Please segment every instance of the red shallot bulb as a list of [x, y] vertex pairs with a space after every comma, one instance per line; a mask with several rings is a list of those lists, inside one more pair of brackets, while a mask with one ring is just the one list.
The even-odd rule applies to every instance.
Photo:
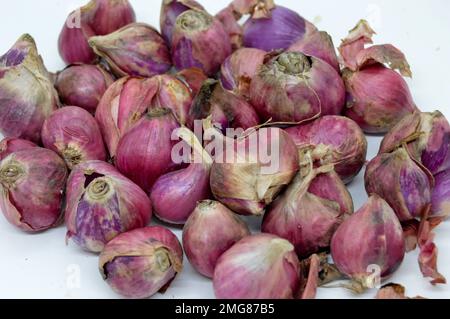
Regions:
[[53, 83], [48, 72], [45, 67], [42, 59], [37, 50], [34, 39], [30, 35], [26, 34], [21, 36], [11, 49], [7, 53], [0, 57], [0, 131], [5, 137], [12, 137], [26, 139], [36, 143], [40, 143], [40, 136], [43, 123], [48, 116], [59, 106], [59, 101], [57, 93], [53, 87]]
[[[264, 128], [256, 131], [252, 130], [235, 140], [228, 138], [224, 144], [219, 142], [215, 155], [215, 161], [211, 170], [211, 189], [214, 195], [218, 200], [237, 213], [244, 215], [261, 215], [267, 205], [271, 203], [285, 186], [289, 184], [295, 176], [299, 168], [299, 160], [298, 151], [293, 141], [285, 131], [277, 128]], [[207, 132], [220, 139], [218, 134]]]
[[210, 116], [213, 123], [220, 124], [223, 131], [229, 128], [242, 129], [246, 130], [250, 128], [258, 126], [260, 122], [258, 115], [252, 106], [244, 99], [224, 89], [218, 80], [207, 80], [204, 83], [199, 93], [194, 100], [190, 112], [190, 117], [194, 120], [200, 120], [208, 118]]
[[68, 173], [67, 168], [63, 160], [53, 151], [37, 147], [25, 148], [9, 155], [0, 162], [0, 208], [6, 218], [10, 223], [27, 232], [37, 232], [49, 229], [57, 225], [61, 219], [63, 195]]
[[175, 66], [178, 70], [193, 67], [197, 67], [203, 70], [208, 76], [212, 76], [219, 71], [220, 67], [223, 62], [231, 53], [231, 44], [230, 39], [223, 26], [219, 20], [210, 15], [206, 11], [192, 10], [188, 10], [178, 16], [173, 32], [172, 43], [172, 59]]
[[374, 32], [365, 20], [361, 20], [355, 28], [351, 30], [348, 37], [342, 43], [339, 49], [345, 67], [343, 75], [347, 90], [347, 106], [346, 115], [359, 124], [366, 133], [386, 133], [405, 116], [418, 110], [414, 102], [407, 83], [400, 74], [394, 70], [398, 69], [404, 76], [412, 77], [410, 67], [403, 53], [391, 45], [376, 45], [365, 49], [366, 44], [371, 43]]
[[382, 154], [373, 159], [368, 165], [366, 170], [365, 179], [366, 190], [369, 195], [376, 194], [385, 200], [392, 208], [402, 222], [421, 217], [425, 209], [431, 203], [431, 194], [433, 186], [433, 182], [426, 170], [415, 162], [404, 148], [400, 148], [391, 153]]
[[173, 132], [180, 127], [171, 110], [166, 108], [156, 108], [150, 110], [147, 114], [142, 117], [137, 124], [122, 137], [117, 149], [117, 155], [115, 163], [119, 171], [136, 183], [146, 192], [150, 193], [154, 184], [158, 178], [165, 174], [175, 170], [179, 166], [172, 161], [172, 150], [176, 143], [172, 138]]
[[248, 98], [249, 96], [250, 84], [258, 69], [264, 62], [267, 53], [262, 50], [251, 48], [243, 48], [236, 51], [226, 59], [222, 65], [221, 72], [221, 82], [224, 89], [232, 91], [237, 95]]
[[353, 212], [353, 202], [349, 192], [340, 178], [333, 170], [333, 166], [329, 165], [314, 169], [310, 167], [303, 168], [285, 192], [276, 199], [267, 209], [262, 226], [263, 232], [279, 236], [288, 240], [293, 244], [299, 257], [304, 258], [329, 248], [332, 236], [341, 223]]
[[114, 82], [114, 78], [99, 65], [91, 65], [75, 64], [68, 67], [56, 75], [55, 86], [58, 92], [62, 102], [66, 105], [72, 105], [81, 107], [94, 115], [100, 100], [110, 85]]
[[422, 113], [418, 112], [404, 117], [396, 126], [394, 126], [384, 138], [380, 148], [380, 154], [390, 152], [403, 144], [407, 144], [408, 151], [413, 157], [413, 158], [421, 163], [433, 174], [437, 174], [446, 170], [450, 169], [450, 124], [441, 112], [437, 111], [429, 113]]
[[217, 262], [221, 255], [233, 246], [237, 242], [250, 235], [250, 231], [245, 223], [233, 212], [218, 202], [207, 200], [199, 203], [188, 220], [183, 230], [183, 246], [190, 263], [198, 272], [207, 277], [212, 279]]
[[75, 167], [70, 176], [67, 184], [66, 223], [68, 229], [67, 236], [84, 249], [93, 252], [101, 252], [106, 244], [121, 233], [134, 229], [145, 227], [150, 221], [152, 214], [151, 202], [145, 193], [136, 185], [122, 175], [112, 165], [99, 161], [89, 161]]
[[108, 35], [92, 37], [89, 40], [89, 44], [93, 49], [95, 53], [106, 61], [116, 76], [121, 77], [129, 75], [132, 76], [151, 77], [160, 74], [166, 73], [171, 67], [170, 52], [164, 40], [155, 28], [149, 25], [141, 23], [132, 23]]
[[37, 147], [37, 145], [30, 141], [16, 138], [4, 138], [0, 143], [0, 161], [7, 157], [11, 154], [16, 152], [33, 148]]
[[192, 94], [189, 88], [180, 80], [170, 75], [162, 75], [147, 79], [127, 77], [118, 80], [107, 90], [100, 102], [96, 114], [96, 119], [99, 124], [101, 130], [107, 146], [112, 157], [116, 157], [117, 147], [120, 139], [146, 114], [149, 109], [162, 107], [171, 109], [178, 120], [183, 125], [190, 123], [189, 112], [192, 102]]
[[286, 130], [296, 144], [301, 153], [310, 152], [315, 164], [318, 166], [329, 164], [334, 164], [336, 171], [346, 184], [351, 182], [358, 174], [365, 164], [368, 146], [367, 140], [363, 132], [355, 122], [348, 118], [340, 116], [324, 116], [310, 123], [293, 127]]
[[331, 244], [331, 251], [334, 262], [340, 272], [353, 280], [352, 288], [358, 291], [363, 291], [368, 288], [374, 288], [378, 279], [384, 280], [394, 273], [402, 263], [405, 253], [405, 243], [401, 225], [393, 210], [383, 199], [374, 194], [362, 208], [345, 221], [338, 229], [334, 235]]
[[286, 52], [272, 58], [268, 57], [268, 61], [261, 67], [253, 78], [250, 90], [251, 102], [263, 120], [271, 119], [277, 122], [298, 123], [325, 115], [338, 115], [342, 112], [345, 102], [345, 87], [339, 74], [327, 63], [319, 59], [296, 52]]
[[172, 40], [172, 35], [178, 16], [184, 12], [193, 9], [200, 10], [204, 10], [203, 6], [197, 2], [193, 0], [163, 0], [161, 9], [160, 20], [160, 27], [161, 33], [167, 43], [171, 46]]
[[215, 294], [218, 299], [295, 299], [300, 288], [300, 263], [292, 244], [285, 240], [269, 234], [261, 234], [247, 237], [237, 243], [221, 256], [217, 263], [214, 274], [213, 282]]
[[181, 128], [176, 133], [189, 147], [191, 151], [191, 161], [188, 167], [162, 176], [158, 179], [153, 187], [151, 194], [151, 198], [156, 216], [162, 221], [173, 224], [184, 224], [195, 209], [197, 202], [212, 198], [210, 187], [210, 172], [213, 161], [209, 154], [204, 150], [202, 145], [193, 132], [186, 128]]
[[67, 64], [76, 63], [91, 63], [97, 58], [87, 42], [89, 38], [96, 35], [104, 35], [109, 34], [135, 21], [135, 13], [131, 5], [128, 0], [92, 0], [87, 4], [71, 13], [67, 19], [60, 34], [58, 43], [60, 55]]
[[167, 289], [178, 274], [182, 271], [183, 255], [181, 244], [172, 232], [162, 227], [148, 227], [139, 229], [120, 235], [107, 244], [100, 256], [99, 263], [99, 269], [103, 278], [113, 290], [119, 294], [128, 298], [148, 298], [154, 295], [158, 292], [163, 292]]
[[60, 155], [65, 161], [70, 170], [77, 165], [86, 161], [95, 160], [106, 161], [107, 155], [100, 130], [97, 123], [90, 113], [83, 109], [78, 107], [63, 107], [52, 114], [44, 123], [42, 131], [42, 140], [45, 147], [52, 150]]

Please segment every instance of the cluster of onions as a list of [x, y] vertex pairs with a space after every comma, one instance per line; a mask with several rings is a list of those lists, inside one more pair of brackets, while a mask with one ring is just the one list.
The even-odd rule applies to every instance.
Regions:
[[[195, 0], [162, 0], [160, 32], [150, 25], [136, 22], [134, 11], [128, 0], [92, 0], [69, 16], [59, 37], [59, 53], [68, 66], [53, 76], [46, 70], [32, 37], [24, 34], [0, 60], [0, 133], [6, 137], [0, 143], [0, 208], [9, 223], [27, 232], [40, 232], [59, 225], [65, 219], [68, 237], [85, 251], [100, 254], [99, 269], [104, 280], [117, 293], [128, 298], [148, 298], [167, 289], [183, 268], [183, 250], [195, 270], [212, 281], [216, 297], [230, 299], [309, 299], [315, 297], [318, 286], [339, 278], [351, 280], [346, 286], [357, 293], [376, 286], [378, 279], [387, 280], [400, 266], [406, 253], [418, 247], [420, 271], [436, 285], [447, 281], [438, 271], [434, 229], [450, 214], [450, 124], [441, 112], [420, 113], [402, 76], [412, 76], [404, 54], [392, 45], [371, 45], [374, 32], [362, 19], [339, 47], [340, 61], [330, 36], [296, 13], [269, 0], [234, 0], [214, 17]], [[368, 143], [364, 133], [386, 133], [377, 156], [366, 165], [365, 187], [370, 199], [356, 212], [347, 184], [354, 180], [366, 164]], [[403, 286], [388, 285], [379, 291], [377, 298], [406, 298]], [[168, 228], [149, 225], [153, 216], [170, 225], [183, 226], [182, 243]], [[241, 215], [261, 218], [261, 233], [253, 234]], [[335, 265], [327, 263], [330, 254]]]

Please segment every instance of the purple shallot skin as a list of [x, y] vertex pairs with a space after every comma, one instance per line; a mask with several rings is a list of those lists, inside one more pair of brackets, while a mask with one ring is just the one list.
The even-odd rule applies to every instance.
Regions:
[[365, 163], [367, 154], [368, 144], [367, 140], [362, 130], [355, 122], [348, 118], [340, 116], [324, 116], [310, 123], [286, 129], [286, 131], [292, 138], [301, 152], [312, 151], [312, 158], [316, 165], [334, 164], [336, 171], [345, 183], [349, 183], [359, 174]]
[[402, 76], [411, 77], [412, 72], [404, 54], [391, 44], [376, 45], [366, 48], [365, 45], [373, 43], [372, 38], [375, 33], [365, 20], [361, 20], [354, 29], [350, 31], [348, 37], [342, 41], [339, 51], [344, 65], [343, 76], [347, 92], [347, 102], [346, 115], [358, 123], [366, 133], [375, 134], [385, 134], [403, 118], [418, 111], [407, 83]]
[[172, 42], [172, 35], [178, 16], [182, 14], [182, 13], [191, 9], [204, 10], [203, 6], [197, 2], [193, 0], [164, 0], [161, 7], [160, 22], [160, 27], [161, 33], [165, 40], [170, 46]]
[[89, 3], [70, 14], [65, 22], [59, 37], [58, 42], [59, 52], [62, 58], [67, 64], [78, 63], [84, 63], [89, 64], [95, 61], [96, 55], [90, 47], [88, 43], [88, 38], [98, 35], [104, 35], [109, 34], [131, 23], [135, 22], [136, 18], [134, 10], [128, 0], [91, 0]]
[[268, 52], [273, 50], [286, 49], [290, 47], [295, 42], [303, 38], [306, 32], [307, 28], [314, 28], [311, 23], [307, 21], [295, 12], [287, 8], [281, 6], [277, 6], [269, 12], [268, 17], [256, 18], [251, 18], [244, 24], [243, 41], [244, 46], [247, 47], [260, 49]]
[[434, 175], [435, 175], [450, 169], [450, 124], [443, 114], [438, 111], [433, 112], [418, 112], [407, 116], [396, 125], [390, 131], [384, 138], [381, 145], [379, 153], [383, 153], [390, 152], [403, 144], [406, 144], [409, 152], [413, 158], [421, 163]]
[[213, 123], [220, 125], [223, 132], [228, 128], [241, 129], [246, 130], [258, 126], [260, 122], [259, 116], [251, 105], [245, 99], [223, 89], [219, 81], [213, 80], [206, 80], [203, 85], [200, 91], [193, 101], [190, 111], [190, 117], [194, 120], [200, 120], [208, 118], [210, 116]]
[[273, 234], [290, 241], [295, 247], [296, 251], [300, 258], [305, 258], [329, 248], [332, 236], [341, 223], [353, 212], [353, 202], [350, 194], [343, 183], [334, 171], [332, 166], [328, 165], [316, 169], [309, 167], [302, 168], [300, 172], [285, 192], [281, 195], [267, 208], [262, 227], [262, 232]]
[[178, 70], [193, 67], [197, 67], [203, 70], [209, 76], [213, 76], [220, 70], [220, 66], [224, 61], [232, 52], [230, 39], [219, 20], [211, 16], [206, 11], [188, 10], [180, 15], [177, 19], [176, 24], [173, 30], [172, 47], [172, 59], [175, 66]]
[[45, 147], [52, 150], [60, 155], [65, 161], [69, 169], [73, 169], [77, 165], [86, 161], [95, 160], [106, 161], [107, 155], [102, 136], [97, 123], [91, 114], [87, 111], [78, 107], [64, 107], [52, 113], [52, 114], [44, 123], [42, 131], [42, 140]]
[[67, 168], [63, 160], [53, 151], [37, 147], [30, 147], [14, 152], [9, 155], [0, 162], [0, 209], [11, 224], [22, 230], [29, 232], [38, 232], [46, 230], [57, 225], [61, 219], [62, 209], [63, 195], [68, 173]]
[[365, 181], [366, 189], [368, 194], [377, 194], [387, 202], [393, 209], [402, 222], [421, 217], [426, 208], [431, 203], [431, 194], [433, 186], [432, 180], [426, 170], [415, 162], [404, 148], [400, 148], [393, 152], [379, 155], [368, 164], [365, 176]]
[[19, 151], [28, 149], [38, 147], [37, 145], [30, 141], [16, 138], [4, 138], [0, 143], [0, 161], [7, 157], [11, 154]]
[[106, 244], [121, 233], [138, 228], [145, 227], [151, 219], [152, 213], [151, 203], [145, 192], [136, 185], [122, 175], [112, 165], [99, 161], [89, 161], [75, 167], [70, 176], [67, 187], [66, 214], [67, 236], [84, 249], [96, 253], [101, 252]]
[[172, 139], [173, 132], [181, 127], [170, 109], [164, 108], [156, 108], [150, 110], [139, 122], [122, 137], [118, 146], [115, 164], [119, 171], [137, 184], [146, 192], [150, 193], [154, 184], [161, 176], [177, 169], [181, 166], [172, 161], [172, 149], [178, 143]]
[[[303, 37], [288, 48], [288, 51], [296, 52], [300, 52], [310, 56], [313, 56], [322, 60], [326, 62], [331, 66], [340, 74], [340, 67], [338, 58], [335, 47], [333, 41], [331, 37], [328, 33], [323, 31], [319, 31], [313, 26], [311, 27], [307, 27], [307, 31], [304, 37]], [[308, 26], [312, 26], [309, 23]]]
[[345, 89], [344, 84], [339, 74], [327, 63], [319, 59], [305, 55], [299, 52], [285, 52], [270, 59], [261, 67], [251, 81], [250, 94], [250, 99], [257, 112], [263, 120], [271, 119], [275, 122], [290, 123], [300, 123], [326, 115], [340, 115], [345, 103]]
[[53, 86], [50, 76], [37, 49], [34, 39], [28, 34], [23, 34], [9, 51], [0, 57], [0, 133], [6, 137], [19, 138], [29, 140], [35, 143], [40, 143], [41, 128], [45, 120], [59, 105], [59, 101], [57, 93]]
[[170, 231], [162, 227], [147, 227], [139, 229], [120, 235], [107, 244], [100, 256], [99, 263], [99, 269], [103, 278], [110, 286], [114, 291], [128, 298], [141, 299], [151, 297], [159, 291], [164, 292], [178, 274], [182, 271], [183, 255], [182, 247], [176, 236]]
[[351, 287], [358, 292], [360, 292], [375, 285], [373, 273], [375, 265], [380, 271], [381, 279], [384, 280], [394, 273], [402, 263], [405, 253], [405, 244], [402, 227], [392, 208], [381, 198], [377, 194], [370, 197], [367, 203], [340, 226], [334, 235], [331, 244], [331, 251], [334, 263], [341, 273], [352, 279], [352, 283]]
[[93, 48], [94, 52], [105, 60], [111, 68], [114, 74], [119, 77], [127, 76], [152, 77], [156, 75], [166, 73], [172, 66], [169, 50], [164, 40], [158, 32], [158, 31], [149, 25], [141, 23], [132, 23], [108, 35], [92, 37], [89, 40], [89, 45]]
[[436, 175], [435, 178], [435, 187], [433, 190], [431, 201], [432, 203], [432, 210], [431, 215], [433, 216], [446, 217], [450, 216], [450, 170], [448, 170], [443, 172]]
[[265, 57], [267, 53], [265, 51], [253, 48], [241, 48], [229, 56], [223, 63], [221, 69], [221, 82], [224, 89], [232, 91], [237, 95], [245, 97], [249, 97], [250, 84], [258, 69], [264, 62]]
[[217, 262], [221, 255], [233, 246], [237, 242], [251, 234], [247, 225], [233, 212], [218, 202], [209, 200], [198, 202], [197, 206], [189, 218], [183, 230], [183, 244], [184, 250], [192, 266], [200, 273], [208, 278], [212, 279]]
[[177, 129], [176, 135], [182, 139], [190, 148], [191, 154], [188, 167], [162, 176], [157, 180], [151, 191], [151, 198], [155, 212], [158, 218], [168, 223], [181, 225], [185, 223], [194, 210], [198, 202], [212, 198], [212, 194], [210, 188], [210, 172], [213, 160], [208, 153], [204, 150], [202, 145], [193, 132], [186, 128]]
[[260, 234], [246, 237], [237, 243], [221, 256], [218, 262], [214, 273], [213, 282], [215, 294], [218, 299], [295, 299], [300, 288], [300, 263], [292, 244], [285, 240], [269, 234]]
[[114, 82], [114, 78], [99, 65], [90, 65], [76, 64], [68, 67], [56, 75], [55, 86], [58, 92], [62, 102], [66, 105], [73, 105], [83, 108], [94, 115], [100, 100], [110, 85]]

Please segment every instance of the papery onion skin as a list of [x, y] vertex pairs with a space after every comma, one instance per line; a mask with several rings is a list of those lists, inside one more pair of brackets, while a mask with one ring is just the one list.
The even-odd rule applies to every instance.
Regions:
[[178, 16], [184, 12], [191, 9], [204, 10], [203, 6], [197, 2], [193, 0], [163, 0], [161, 8], [160, 21], [160, 27], [161, 33], [167, 43], [171, 46], [172, 40], [172, 33], [176, 23]]
[[0, 161], [7, 157], [12, 153], [37, 147], [37, 145], [30, 141], [16, 138], [4, 138], [0, 143]]
[[59, 105], [59, 101], [57, 93], [53, 86], [50, 76], [43, 63], [43, 61], [37, 50], [34, 39], [29, 34], [23, 34], [10, 50], [0, 58], [0, 133], [7, 137], [12, 137], [26, 139], [39, 144], [41, 129], [44, 121]]
[[292, 44], [288, 49], [288, 51], [296, 52], [300, 52], [305, 54], [311, 56], [321, 59], [331, 65], [339, 74], [340, 68], [339, 62], [336, 51], [333, 41], [331, 37], [328, 33], [323, 31], [319, 31], [314, 28], [309, 28], [308, 31], [303, 38]]
[[271, 119], [276, 122], [297, 123], [326, 115], [340, 115], [345, 103], [345, 89], [344, 84], [338, 73], [327, 63], [314, 57], [310, 57], [298, 52], [285, 52], [270, 59], [261, 67], [251, 82], [250, 94], [251, 102], [262, 119], [267, 120]]
[[99, 270], [103, 278], [115, 292], [128, 298], [140, 299], [149, 298], [159, 291], [164, 292], [178, 274], [181, 273], [183, 266], [183, 253], [181, 245], [176, 236], [170, 231], [162, 227], [148, 227], [139, 229], [120, 235], [107, 244], [100, 256], [99, 263]]
[[296, 252], [301, 259], [307, 258], [315, 253], [319, 253], [329, 248], [332, 236], [341, 223], [353, 212], [353, 204], [352, 197], [342, 181], [331, 166], [324, 166], [318, 169], [305, 168], [301, 171], [283, 194], [278, 197], [267, 209], [262, 226], [262, 232], [278, 236], [287, 240], [295, 246]]
[[236, 51], [225, 60], [221, 68], [221, 82], [224, 89], [231, 91], [240, 96], [249, 97], [250, 84], [258, 69], [264, 62], [265, 57], [267, 53], [262, 50], [251, 48], [243, 48]]
[[286, 49], [304, 36], [308, 28], [316, 29], [312, 24], [304, 19], [297, 13], [287, 8], [281, 6], [277, 6], [270, 11], [269, 17], [257, 18], [250, 18], [244, 25], [243, 42], [245, 47], [257, 48], [268, 52], [269, 51], [280, 49]]
[[423, 212], [431, 200], [432, 182], [426, 171], [412, 160], [407, 152], [404, 148], [400, 148], [392, 153], [386, 154], [382, 154], [373, 159], [367, 166], [365, 177], [365, 185], [368, 194], [377, 194], [387, 202], [393, 209], [402, 222], [421, 217]]
[[52, 150], [61, 156], [65, 161], [70, 170], [77, 165], [86, 161], [95, 160], [106, 161], [107, 157], [107, 153], [105, 148], [100, 130], [97, 123], [90, 113], [83, 109], [78, 107], [63, 107], [52, 114], [44, 123], [42, 131], [42, 140], [45, 147]]
[[178, 70], [193, 67], [197, 67], [203, 70], [208, 76], [212, 76], [219, 71], [220, 67], [223, 62], [231, 53], [231, 43], [228, 35], [219, 21], [204, 11], [188, 10], [180, 15], [177, 19], [176, 25], [173, 30], [172, 47], [172, 59], [175, 66]]
[[[215, 197], [229, 208], [237, 213], [244, 215], [261, 215], [266, 206], [271, 203], [282, 189], [292, 181], [299, 168], [299, 160], [298, 151], [294, 143], [285, 131], [275, 128], [267, 128], [255, 132], [244, 138], [232, 142], [238, 157], [228, 161], [226, 153], [217, 152], [211, 171], [211, 189]], [[269, 154], [271, 151], [272, 159], [271, 164], [261, 165], [261, 154]], [[257, 148], [259, 156], [250, 150], [249, 141], [258, 140]], [[270, 173], [264, 170], [270, 169]], [[222, 156], [223, 160], [219, 161]]]
[[189, 218], [183, 230], [183, 244], [184, 250], [192, 266], [201, 274], [209, 278], [213, 278], [215, 267], [220, 256], [233, 246], [237, 242], [251, 234], [247, 225], [233, 212], [218, 202], [214, 201], [201, 201], [197, 206]]
[[437, 216], [446, 217], [446, 218], [450, 216], [450, 170], [448, 170], [435, 175], [435, 187], [433, 190], [431, 201], [432, 201], [432, 216]]
[[147, 226], [152, 216], [152, 205], [147, 195], [138, 186], [122, 175], [111, 165], [100, 161], [99, 161], [89, 161], [75, 167], [69, 178], [67, 186], [67, 198], [65, 216], [68, 231], [66, 235], [85, 250], [98, 253], [102, 251], [105, 245], [111, 240], [120, 234], [130, 230]]
[[56, 75], [55, 86], [59, 94], [62, 103], [66, 105], [73, 105], [83, 108], [94, 115], [100, 100], [110, 85], [114, 83], [114, 78], [99, 65], [90, 65], [76, 64], [68, 67]]
[[450, 124], [441, 112], [437, 111], [429, 113], [422, 113], [418, 112], [404, 117], [401, 121], [388, 132], [382, 142], [379, 154], [383, 153], [390, 152], [404, 143], [406, 143], [409, 151], [413, 158], [420, 162], [433, 174], [437, 174], [450, 169]]
[[371, 281], [378, 279], [373, 276], [374, 267], [379, 267], [381, 279], [385, 279], [394, 273], [399, 267], [403, 260], [405, 253], [405, 245], [402, 228], [399, 221], [391, 207], [382, 199], [379, 196], [375, 195], [370, 197], [367, 203], [358, 211], [345, 221], [338, 229], [333, 237], [331, 245], [331, 251], [333, 259], [340, 272], [349, 277], [363, 289], [370, 288], [377, 283]]
[[251, 105], [243, 98], [236, 95], [231, 92], [224, 90], [220, 83], [215, 80], [207, 80], [204, 83], [199, 93], [194, 100], [190, 112], [190, 117], [194, 120], [200, 120], [208, 118], [210, 116], [213, 123], [219, 124], [224, 132], [228, 128], [242, 129], [245, 130], [258, 126], [260, 122], [259, 116]]
[[208, 78], [200, 68], [193, 67], [193, 68], [184, 69], [180, 71], [176, 74], [176, 78], [183, 82], [191, 91], [193, 97], [195, 97], [199, 92], [203, 84]]
[[[128, 0], [91, 0], [88, 4], [71, 13], [63, 26], [58, 42], [59, 51], [62, 58], [67, 64], [78, 63], [91, 63], [97, 58], [88, 43], [88, 39], [93, 36], [98, 35], [105, 35], [113, 32], [128, 24], [135, 22], [136, 19], [134, 10]], [[80, 22], [80, 26], [75, 24]]]
[[165, 174], [175, 170], [179, 166], [172, 161], [172, 150], [177, 141], [172, 141], [172, 132], [181, 127], [169, 109], [152, 109], [130, 130], [121, 139], [117, 151], [117, 155], [115, 163], [120, 172], [129, 178], [141, 187], [145, 192], [150, 193], [154, 184], [158, 178]]
[[214, 274], [213, 282], [215, 294], [218, 299], [294, 299], [300, 287], [300, 263], [295, 253], [294, 247], [288, 241], [269, 234], [261, 234], [244, 238], [233, 246], [219, 258]]
[[334, 164], [336, 171], [345, 183], [350, 183], [359, 173], [365, 164], [366, 160], [368, 145], [367, 139], [361, 129], [355, 122], [348, 118], [341, 116], [324, 116], [310, 123], [293, 127], [286, 130], [298, 147], [300, 151], [304, 152], [311, 149], [312, 151], [312, 157], [316, 165]]
[[89, 45], [93, 48], [94, 52], [105, 60], [117, 77], [129, 76], [152, 77], [159, 74], [166, 73], [172, 66], [169, 50], [164, 40], [155, 28], [149, 25], [141, 23], [132, 23], [108, 35], [92, 37], [89, 40]]
[[398, 73], [381, 65], [375, 65], [353, 73], [344, 71], [343, 77], [347, 88], [347, 106], [345, 114], [359, 124], [366, 133], [377, 134], [387, 133], [390, 129], [404, 117], [417, 111], [417, 107], [415, 105], [407, 83]]
[[38, 232], [46, 230], [57, 225], [61, 219], [63, 195], [68, 173], [67, 168], [63, 160], [53, 151], [36, 147], [15, 152], [11, 154], [0, 162], [0, 207], [7, 220], [13, 225], [27, 232]]

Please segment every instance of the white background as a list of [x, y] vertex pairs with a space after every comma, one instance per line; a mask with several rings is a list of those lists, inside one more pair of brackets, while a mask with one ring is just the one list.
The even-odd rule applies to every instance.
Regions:
[[[392, 43], [402, 49], [409, 59], [414, 75], [413, 80], [409, 81], [416, 103], [425, 111], [440, 110], [450, 119], [450, 20], [448, 15], [450, 11], [450, 1], [444, 0], [421, 1], [415, 0], [342, 0], [338, 1], [324, 0], [306, 1], [278, 0], [277, 3], [294, 9], [332, 35], [337, 45], [360, 18], [367, 18], [378, 33], [375, 39], [376, 43]], [[97, 269], [97, 256], [83, 252], [75, 244], [65, 245], [65, 228], [61, 227], [41, 234], [31, 235], [20, 232], [11, 226], [1, 216], [0, 221], [0, 298], [118, 298], [102, 280]], [[57, 52], [57, 40], [60, 29], [68, 13], [83, 4], [85, 0], [24, 0], [6, 1], [2, 0], [1, 5], [0, 34], [0, 55], [7, 51], [21, 34], [28, 33], [33, 35], [49, 70], [56, 71], [65, 67]], [[431, 298], [450, 298], [450, 286], [432, 287], [427, 280], [422, 278], [417, 263], [417, 252], [408, 255], [400, 269], [390, 281], [405, 284], [410, 296], [420, 295]], [[166, 294], [155, 298], [214, 298], [211, 282], [197, 274], [186, 261], [184, 271], [174, 282]], [[440, 250], [439, 269], [450, 280], [450, 221], [438, 228], [436, 242]], [[131, 0], [139, 21], [159, 26], [160, 0]], [[318, 298], [373, 298], [375, 291], [370, 291], [360, 297], [342, 289], [319, 289]], [[362, 174], [350, 187], [355, 203], [355, 208], [359, 208], [367, 198], [363, 185]], [[228, 0], [199, 0], [211, 13], [215, 13], [227, 4]], [[380, 138], [370, 137], [369, 160], [377, 153]], [[73, 288], [72, 275], [80, 275], [79, 288]], [[250, 221], [254, 230], [259, 228], [260, 220], [255, 218]], [[176, 230], [177, 235], [181, 235], [181, 230]]]

